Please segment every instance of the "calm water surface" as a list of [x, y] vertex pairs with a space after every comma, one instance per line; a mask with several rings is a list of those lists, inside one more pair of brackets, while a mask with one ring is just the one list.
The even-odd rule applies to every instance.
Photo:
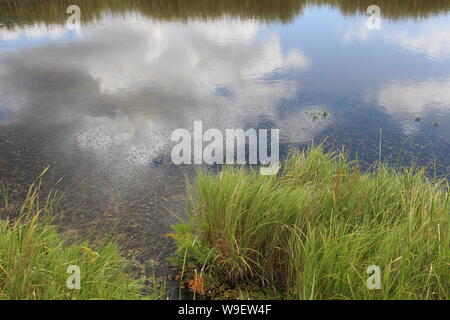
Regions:
[[[283, 148], [292, 143], [302, 147], [313, 141], [321, 142], [326, 136], [328, 148], [347, 148], [367, 166], [379, 159], [380, 128], [383, 161], [409, 163], [413, 161], [431, 168], [435, 162], [437, 175], [449, 177], [450, 168], [450, 1], [379, 1], [383, 16], [381, 30], [368, 30], [365, 1], [244, 1], [245, 6], [236, 1], [186, 1], [185, 7], [177, 1], [131, 1], [118, 7], [113, 2], [80, 0], [82, 23], [81, 30], [68, 30], [64, 24], [67, 1], [0, 2], [0, 178], [18, 197], [45, 166], [50, 165], [47, 181], [49, 185], [64, 177], [60, 187], [67, 192], [62, 204], [64, 215], [61, 219], [68, 229], [101, 234], [114, 228], [119, 235], [124, 235], [128, 247], [138, 249], [143, 260], [154, 259], [164, 268], [164, 258], [173, 251], [170, 239], [164, 236], [183, 213], [184, 174], [194, 168], [174, 166], [170, 161], [171, 131], [180, 127], [192, 130], [194, 121], [201, 120], [207, 128], [279, 128]], [[330, 113], [328, 117], [312, 117], [326, 110]]]

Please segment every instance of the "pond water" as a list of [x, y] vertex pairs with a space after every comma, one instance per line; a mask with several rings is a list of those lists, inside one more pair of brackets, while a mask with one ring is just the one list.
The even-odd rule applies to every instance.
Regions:
[[[170, 159], [172, 131], [177, 128], [192, 130], [194, 121], [203, 121], [204, 128], [278, 128], [283, 149], [292, 144], [302, 147], [313, 141], [320, 142], [327, 136], [327, 146], [336, 149], [347, 147], [366, 167], [378, 160], [407, 164], [414, 162], [427, 167], [440, 176], [449, 177], [450, 168], [450, 1], [346, 1], [266, 0], [224, 1], [202, 0], [133, 1], [79, 0], [82, 26], [78, 29], [67, 28], [66, 8], [75, 1], [35, 1], [13, 2], [0, 0], [0, 179], [19, 197], [44, 167], [51, 166], [45, 181], [51, 185], [62, 177], [61, 187], [66, 193], [62, 203], [62, 224], [72, 230], [101, 235], [111, 230], [124, 237], [126, 246], [139, 250], [141, 259], [156, 261], [162, 271], [165, 267], [164, 258], [173, 252], [171, 241], [165, 234], [170, 231], [169, 226], [183, 217], [185, 173], [193, 172], [195, 166], [175, 166]], [[380, 29], [368, 28], [367, 6], [377, 3], [382, 16]]]

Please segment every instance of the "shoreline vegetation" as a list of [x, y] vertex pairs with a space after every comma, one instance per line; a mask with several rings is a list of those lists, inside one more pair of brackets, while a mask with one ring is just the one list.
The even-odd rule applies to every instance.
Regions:
[[[449, 202], [449, 185], [447, 180], [430, 179], [425, 176], [425, 170], [410, 168], [391, 168], [378, 163], [366, 172], [362, 173], [357, 161], [349, 161], [346, 153], [325, 153], [320, 145], [304, 151], [294, 151], [286, 160], [278, 176], [260, 176], [254, 169], [225, 167], [221, 175], [200, 170], [193, 184], [188, 184], [188, 220], [173, 227], [178, 248], [176, 260], [181, 269], [181, 277], [196, 295], [204, 294], [213, 298], [302, 299], [415, 299], [450, 300]], [[380, 267], [380, 290], [369, 290], [367, 283], [372, 266]]]
[[[321, 145], [302, 151], [291, 151], [277, 176], [261, 176], [255, 168], [225, 167], [220, 175], [204, 170], [199, 171], [193, 183], [187, 183], [187, 220], [173, 227], [173, 233], [167, 235], [175, 239], [178, 250], [171, 260], [181, 272], [175, 279], [194, 293], [193, 298], [232, 299], [423, 299], [450, 300], [449, 199], [449, 182], [445, 179], [427, 179], [424, 169], [405, 168], [397, 170], [378, 163], [363, 173], [357, 161], [349, 161], [347, 152], [325, 153]], [[7, 188], [1, 187], [0, 252], [0, 299], [164, 299], [167, 295], [166, 288], [139, 276], [139, 265], [134, 259], [124, 258], [117, 241], [106, 239], [97, 243], [72, 239], [52, 222], [60, 195], [52, 189], [44, 199], [41, 194], [41, 182], [45, 170], [31, 186], [22, 204], [18, 206], [10, 204]], [[78, 265], [81, 271], [81, 290], [69, 290], [66, 285], [68, 265]], [[381, 283], [380, 290], [368, 290], [368, 266], [379, 266]]]
[[[104, 300], [121, 299], [157, 299], [161, 297], [157, 288], [151, 292], [145, 291], [144, 283], [145, 279], [136, 277], [136, 271], [139, 266], [133, 259], [125, 259], [121, 253], [118, 244], [112, 240], [108, 240], [98, 243], [71, 239], [70, 235], [60, 231], [52, 222], [55, 208], [60, 197], [53, 189], [43, 200], [40, 190], [42, 175], [32, 184], [22, 204], [16, 207], [10, 203], [7, 188], [2, 186], [1, 190], [2, 200], [0, 227], [0, 300], [75, 300], [100, 299]], [[68, 266], [78, 266], [80, 271], [80, 289], [73, 288], [69, 289], [67, 285], [68, 278], [75, 274], [73, 268]], [[77, 284], [72, 279], [69, 284]]]

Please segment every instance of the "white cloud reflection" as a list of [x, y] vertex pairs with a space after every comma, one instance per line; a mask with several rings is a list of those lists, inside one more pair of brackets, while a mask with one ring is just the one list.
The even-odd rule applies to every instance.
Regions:
[[388, 40], [412, 51], [422, 53], [433, 59], [441, 59], [450, 58], [450, 20], [447, 23], [437, 26], [425, 24], [417, 31], [413, 31], [406, 29], [390, 33], [385, 35]]
[[407, 84], [395, 83], [380, 90], [378, 97], [378, 103], [386, 108], [387, 112], [391, 114], [402, 113], [406, 113], [419, 116], [427, 112], [432, 111], [446, 110], [450, 111], [450, 79], [442, 81], [436, 81], [412, 82]]
[[392, 43], [410, 51], [426, 55], [428, 58], [433, 60], [450, 58], [450, 19], [441, 18], [437, 18], [432, 20], [423, 21], [419, 24], [412, 25], [407, 23], [400, 25], [396, 23], [391, 23], [384, 21], [380, 30], [369, 30], [365, 23], [353, 23], [346, 31], [343, 35], [342, 40], [345, 44], [354, 41], [366, 42], [372, 37], [380, 37], [388, 43]]
[[[241, 20], [226, 18], [204, 22], [196, 21], [188, 23], [155, 21], [134, 14], [124, 17], [106, 16], [83, 32], [82, 40], [68, 45], [56, 43], [54, 49], [46, 51], [48, 55], [35, 54], [35, 59], [30, 61], [28, 56], [18, 56], [26, 65], [31, 64], [44, 72], [51, 70], [63, 73], [70, 72], [79, 77], [87, 76], [90, 80], [77, 80], [71, 88], [64, 91], [47, 93], [44, 100], [51, 105], [53, 97], [56, 111], [78, 117], [79, 129], [77, 137], [80, 147], [92, 150], [100, 157], [106, 158], [120, 150], [122, 159], [136, 163], [145, 163], [171, 145], [169, 132], [178, 127], [191, 128], [195, 120], [203, 120], [206, 128], [245, 128], [249, 121], [260, 118], [277, 127], [281, 126], [277, 108], [281, 99], [289, 99], [298, 92], [298, 83], [276, 79], [286, 71], [307, 69], [312, 62], [298, 49], [283, 51], [278, 34], [261, 35], [262, 26], [254, 20]], [[117, 106], [114, 115], [100, 116], [80, 113], [83, 109], [88, 109], [99, 100]], [[305, 134], [304, 138], [309, 139], [308, 129], [298, 130], [299, 122], [292, 121], [283, 125], [282, 134], [287, 137]], [[16, 112], [37, 102], [34, 92], [21, 107], [14, 106]], [[306, 126], [321, 128], [324, 124], [312, 123]], [[30, 96], [30, 91], [14, 95]], [[18, 77], [28, 83], [27, 75]], [[57, 114], [50, 114], [53, 119], [57, 118]], [[92, 96], [96, 89], [98, 97]], [[298, 119], [305, 118], [302, 112]], [[28, 54], [33, 55], [33, 51], [29, 49]], [[61, 62], [55, 68], [55, 61]], [[56, 90], [50, 87], [45, 90]]]
[[415, 134], [419, 132], [419, 124], [412, 121], [415, 117], [426, 118], [428, 122], [433, 121], [438, 118], [447, 119], [441, 115], [450, 113], [450, 79], [440, 81], [432, 80], [428, 81], [407, 83], [395, 82], [388, 86], [381, 89], [378, 94], [377, 103], [383, 107], [388, 113], [396, 117], [403, 127], [403, 131], [407, 134]]

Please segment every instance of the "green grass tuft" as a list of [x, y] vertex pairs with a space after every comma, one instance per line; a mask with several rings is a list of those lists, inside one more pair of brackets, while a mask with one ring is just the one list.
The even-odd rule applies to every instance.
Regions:
[[[226, 167], [221, 176], [204, 171], [198, 172], [194, 184], [188, 186], [188, 222], [174, 227], [180, 261], [194, 261], [197, 267], [206, 273], [206, 277], [217, 279], [223, 284], [254, 289], [255, 285], [269, 297], [289, 299], [450, 299], [449, 185], [447, 180], [429, 180], [423, 170], [389, 168], [381, 164], [363, 173], [356, 161], [349, 161], [345, 153], [325, 153], [320, 145], [303, 152], [293, 152], [284, 163], [283, 171], [277, 176], [259, 176], [257, 170]], [[375, 264], [381, 268], [381, 290], [369, 290], [366, 283], [368, 277], [367, 268]]]
[[[16, 300], [29, 299], [37, 300], [62, 299], [144, 299], [157, 298], [152, 296], [142, 296], [143, 280], [134, 278], [130, 272], [132, 263], [122, 257], [117, 245], [111, 242], [95, 245], [88, 242], [67, 244], [64, 238], [65, 234], [59, 234], [56, 227], [51, 224], [51, 215], [57, 198], [52, 191], [44, 201], [39, 200], [39, 189], [40, 183], [35, 183], [30, 188], [22, 207], [16, 210], [8, 206], [8, 201], [3, 201], [5, 206], [3, 212], [15, 211], [15, 219], [8, 219], [0, 220], [0, 299], [12, 299]], [[70, 275], [66, 272], [69, 265], [75, 265], [80, 267], [81, 275], [81, 289], [67, 289], [66, 281]]]

